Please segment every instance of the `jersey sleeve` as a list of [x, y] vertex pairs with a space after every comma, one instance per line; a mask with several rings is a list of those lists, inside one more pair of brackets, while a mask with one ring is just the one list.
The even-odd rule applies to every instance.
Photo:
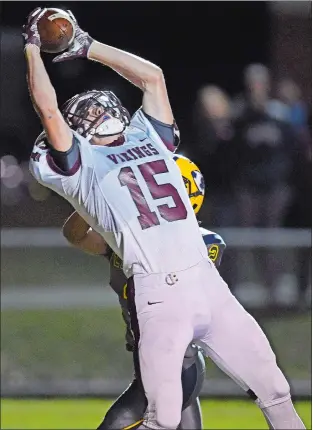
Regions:
[[78, 144], [77, 140], [73, 134], [73, 140], [71, 148], [66, 152], [56, 150], [50, 147], [49, 152], [51, 156], [53, 164], [65, 174], [71, 175], [71, 174], [75, 173], [76, 169], [78, 169], [80, 165], [80, 153]]
[[226, 247], [225, 241], [223, 239], [220, 235], [214, 232], [207, 230], [203, 228], [200, 228], [203, 240], [207, 248], [209, 257], [214, 263], [216, 267], [219, 267], [221, 263], [223, 253]]
[[156, 135], [158, 138], [157, 140], [161, 142], [169, 151], [174, 152], [177, 148], [178, 140], [177, 142], [176, 136], [178, 132], [175, 131], [175, 124], [169, 125], [157, 120], [146, 113], [140, 107], [133, 116], [130, 123], [131, 127], [139, 129], [146, 133], [148, 137], [155, 141]]
[[[47, 143], [44, 131], [37, 139], [30, 157], [30, 170], [32, 174], [38, 182], [56, 192], [70, 201], [76, 199], [85, 200], [91, 187], [94, 176], [94, 167], [92, 150], [90, 144], [81, 137], [77, 133], [73, 132], [74, 145], [78, 148], [73, 158], [72, 147], [64, 159], [64, 171], [60, 167], [59, 160], [55, 160], [55, 154], [52, 153]], [[66, 169], [66, 162], [68, 165]]]

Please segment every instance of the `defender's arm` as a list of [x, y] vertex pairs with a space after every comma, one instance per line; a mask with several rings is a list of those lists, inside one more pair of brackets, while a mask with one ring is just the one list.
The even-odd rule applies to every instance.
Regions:
[[202, 235], [203, 240], [207, 248], [208, 252], [208, 256], [213, 263], [214, 263], [217, 268], [220, 266], [224, 250], [225, 250], [226, 246], [226, 244], [222, 237], [218, 234], [200, 227], [200, 231]]
[[93, 230], [83, 218], [75, 211], [71, 215], [64, 223], [62, 232], [67, 241], [77, 248], [82, 250], [87, 253], [94, 255], [105, 255], [109, 252], [109, 248], [107, 244], [100, 234]]

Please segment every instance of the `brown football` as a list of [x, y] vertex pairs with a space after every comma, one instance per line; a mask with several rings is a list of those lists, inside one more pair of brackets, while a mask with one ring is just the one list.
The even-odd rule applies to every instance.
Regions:
[[67, 12], [63, 10], [54, 8], [48, 8], [38, 22], [38, 29], [41, 41], [41, 51], [48, 53], [59, 53], [67, 49], [73, 40], [75, 35], [75, 29], [73, 20]]

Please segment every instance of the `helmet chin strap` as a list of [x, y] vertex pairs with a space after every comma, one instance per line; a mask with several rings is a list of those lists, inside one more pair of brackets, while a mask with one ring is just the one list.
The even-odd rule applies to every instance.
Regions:
[[89, 140], [94, 136], [101, 138], [102, 137], [108, 137], [116, 135], [122, 133], [125, 129], [126, 128], [122, 122], [119, 119], [111, 117], [110, 119], [106, 120], [102, 123], [96, 128], [91, 128], [91, 129], [88, 134], [88, 140]]
[[106, 120], [102, 123], [96, 128], [95, 134], [105, 137], [103, 136], [108, 136], [117, 134], [123, 132], [125, 128], [124, 124], [118, 119], [116, 118], [111, 117], [110, 119]]

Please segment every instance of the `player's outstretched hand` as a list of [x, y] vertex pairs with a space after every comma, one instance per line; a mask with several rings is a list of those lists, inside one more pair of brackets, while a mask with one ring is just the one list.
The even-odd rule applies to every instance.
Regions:
[[83, 31], [79, 26], [76, 19], [71, 11], [67, 10], [72, 19], [75, 24], [75, 35], [74, 39], [72, 43], [69, 47], [67, 51], [59, 55], [53, 59], [53, 62], [60, 62], [73, 59], [80, 58], [86, 58], [88, 53], [89, 48], [93, 41], [93, 39], [88, 33]]
[[39, 7], [37, 8], [36, 8], [28, 15], [27, 22], [23, 27], [23, 31], [22, 36], [24, 37], [25, 45], [31, 44], [36, 45], [40, 50], [41, 44], [40, 37], [37, 25], [39, 20], [46, 10], [45, 8], [43, 9]]

